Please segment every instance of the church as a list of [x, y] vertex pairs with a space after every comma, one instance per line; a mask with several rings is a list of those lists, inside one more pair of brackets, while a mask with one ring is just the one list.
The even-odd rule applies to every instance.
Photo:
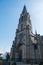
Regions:
[[35, 35], [32, 31], [32, 26], [29, 13], [28, 13], [25, 5], [24, 5], [22, 13], [20, 15], [18, 27], [16, 30], [16, 33], [15, 40], [13, 40], [13, 42], [10, 55], [12, 60], [15, 60], [17, 62], [22, 62], [26, 63], [31, 62], [35, 63], [38, 62], [36, 63], [43, 61], [43, 51], [42, 53], [43, 47], [43, 36], [39, 36], [41, 35], [36, 33], [38, 32], [35, 32]]

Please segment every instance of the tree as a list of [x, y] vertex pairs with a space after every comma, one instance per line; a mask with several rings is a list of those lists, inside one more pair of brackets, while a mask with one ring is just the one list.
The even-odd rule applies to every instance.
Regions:
[[8, 61], [10, 58], [10, 54], [8, 53], [6, 53], [6, 60]]

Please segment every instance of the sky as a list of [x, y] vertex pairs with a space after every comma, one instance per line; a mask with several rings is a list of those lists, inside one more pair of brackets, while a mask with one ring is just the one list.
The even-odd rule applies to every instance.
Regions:
[[18, 26], [20, 14], [22, 13], [23, 7], [25, 4], [28, 12], [29, 12], [31, 21], [32, 23], [32, 27], [33, 33], [35, 33], [35, 29], [36, 30], [38, 34], [43, 35], [43, 0], [0, 0], [0, 53], [10, 52], [11, 46], [12, 48], [13, 41], [16, 35], [16, 30]]

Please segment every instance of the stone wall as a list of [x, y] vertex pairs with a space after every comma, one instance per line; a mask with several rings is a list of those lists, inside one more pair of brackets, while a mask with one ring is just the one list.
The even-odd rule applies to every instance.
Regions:
[[38, 64], [28, 64], [20, 62], [15, 63], [18, 65], [40, 65]]

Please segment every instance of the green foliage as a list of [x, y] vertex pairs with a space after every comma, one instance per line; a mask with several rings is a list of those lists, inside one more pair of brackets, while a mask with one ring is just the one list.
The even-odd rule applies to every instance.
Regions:
[[43, 65], [43, 62], [42, 62], [38, 65]]

